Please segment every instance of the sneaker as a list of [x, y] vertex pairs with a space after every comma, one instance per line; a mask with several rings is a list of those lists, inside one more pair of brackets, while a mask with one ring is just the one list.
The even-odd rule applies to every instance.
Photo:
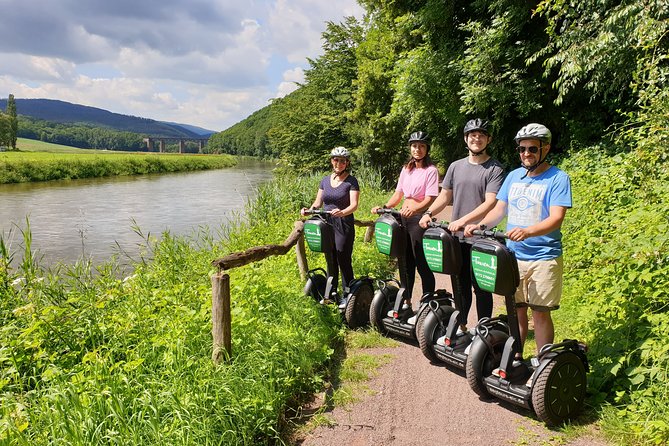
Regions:
[[324, 298], [319, 301], [319, 303], [322, 305], [326, 305], [332, 303], [332, 301], [331, 300], [327, 298]]
[[467, 333], [467, 327], [464, 325], [460, 325], [457, 330], [456, 335], [457, 336], [464, 334], [466, 331]]
[[407, 321], [407, 323], [411, 325], [416, 325], [417, 315], [413, 315], [415, 316], [411, 316]]
[[345, 310], [349, 300], [347, 297], [342, 299], [341, 300], [338, 306], [339, 309]]
[[[409, 304], [405, 303], [401, 306], [400, 312], [403, 312], [411, 309], [411, 307]], [[389, 312], [388, 310], [387, 316], [393, 318], [394, 316], [394, 310], [390, 310]]]

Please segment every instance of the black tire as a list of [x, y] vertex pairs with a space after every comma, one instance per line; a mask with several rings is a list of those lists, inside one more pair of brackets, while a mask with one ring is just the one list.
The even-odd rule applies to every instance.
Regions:
[[372, 285], [366, 281], [359, 286], [355, 293], [351, 294], [347, 303], [345, 311], [345, 319], [348, 326], [353, 329], [365, 326], [369, 323], [371, 303], [374, 295], [374, 291]]
[[484, 341], [478, 336], [474, 338], [466, 362], [466, 374], [467, 380], [472, 390], [480, 396], [488, 399], [490, 395], [483, 382], [484, 377], [491, 375], [493, 370], [498, 367], [500, 363], [505, 342], [509, 336], [507, 333], [493, 329], [489, 331], [487, 338], [492, 347], [492, 352], [488, 347]]
[[369, 318], [371, 326], [383, 334], [387, 334], [387, 331], [384, 326], [383, 319], [389, 310], [391, 310], [396, 296], [399, 289], [393, 286], [387, 286], [383, 289], [381, 289], [376, 292], [370, 306]]
[[[445, 334], [445, 330], [451, 315], [455, 310], [452, 306], [442, 305], [436, 312], [428, 310], [419, 316], [416, 326], [416, 336], [422, 353], [427, 359], [434, 363], [438, 362], [439, 360], [434, 351], [434, 345], [437, 339]], [[442, 324], [439, 323], [441, 319]]]
[[542, 370], [539, 376], [535, 376], [532, 391], [532, 405], [537, 416], [548, 426], [559, 426], [567, 420], [572, 419], [581, 411], [586, 394], [586, 372], [582, 361], [577, 355], [569, 351], [565, 351], [554, 357]]

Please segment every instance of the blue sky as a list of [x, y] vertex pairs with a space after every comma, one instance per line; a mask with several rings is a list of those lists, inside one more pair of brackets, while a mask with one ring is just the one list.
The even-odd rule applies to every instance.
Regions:
[[363, 9], [353, 0], [0, 0], [3, 19], [0, 28], [0, 97], [5, 98], [11, 93], [17, 98], [41, 98], [56, 99], [101, 108], [118, 113], [194, 125], [217, 131], [225, 129], [266, 105], [273, 98], [284, 96], [295, 88], [294, 81], [302, 82], [307, 57], [313, 58], [321, 54], [321, 36], [327, 21], [340, 22], [350, 14], [362, 19]]

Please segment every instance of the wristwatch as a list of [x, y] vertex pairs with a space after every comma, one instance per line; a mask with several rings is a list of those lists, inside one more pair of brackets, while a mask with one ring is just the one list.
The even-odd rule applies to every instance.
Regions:
[[488, 227], [488, 226], [484, 224], [480, 224], [479, 227], [480, 230], [485, 231]]
[[428, 211], [427, 209], [424, 213], [424, 215], [427, 215], [431, 217], [432, 215], [432, 211], [428, 209]]

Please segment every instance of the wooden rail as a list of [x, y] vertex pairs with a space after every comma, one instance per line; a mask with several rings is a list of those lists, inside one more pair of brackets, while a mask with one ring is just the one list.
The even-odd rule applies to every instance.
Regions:
[[[220, 271], [211, 277], [212, 287], [212, 330], [213, 344], [212, 359], [215, 363], [219, 363], [224, 359], [230, 359], [232, 352], [231, 345], [231, 311], [230, 278], [226, 271], [230, 269], [246, 265], [272, 256], [285, 255], [294, 245], [296, 249], [297, 263], [302, 281], [306, 280], [308, 268], [303, 232], [304, 220], [294, 222], [293, 230], [283, 243], [279, 245], [273, 244], [253, 247], [241, 252], [233, 253], [212, 261], [213, 266], [217, 267]], [[365, 233], [364, 242], [370, 242], [373, 235], [373, 221], [363, 221], [355, 220], [354, 225], [367, 228]]]

